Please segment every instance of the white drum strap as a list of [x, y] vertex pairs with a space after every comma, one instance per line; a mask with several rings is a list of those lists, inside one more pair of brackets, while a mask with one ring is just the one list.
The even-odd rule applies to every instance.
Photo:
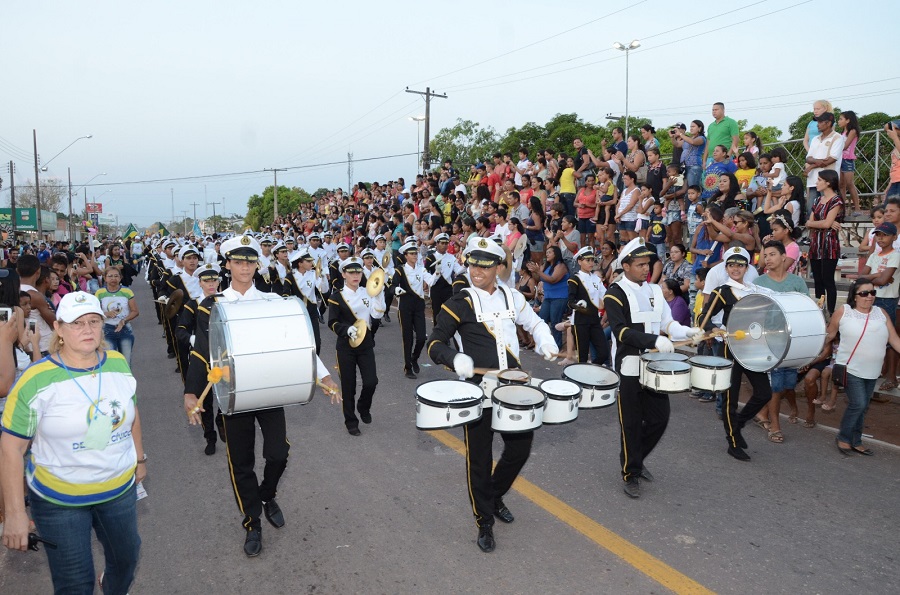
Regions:
[[645, 333], [654, 334], [652, 326], [655, 323], [660, 324], [662, 320], [663, 308], [664, 300], [661, 289], [658, 285], [652, 284], [649, 285], [653, 293], [653, 298], [649, 300], [652, 310], [648, 311], [641, 311], [638, 297], [628, 285], [624, 283], [617, 283], [625, 293], [628, 299], [632, 323], [643, 324]]
[[485, 312], [476, 291], [471, 288], [463, 289], [472, 300], [477, 321], [486, 325], [494, 336], [497, 352], [499, 369], [504, 370], [508, 368], [507, 351], [507, 343], [504, 336], [502, 320], [515, 320], [514, 300], [510, 291], [507, 287], [498, 285], [497, 290], [502, 291], [508, 308], [504, 310]]

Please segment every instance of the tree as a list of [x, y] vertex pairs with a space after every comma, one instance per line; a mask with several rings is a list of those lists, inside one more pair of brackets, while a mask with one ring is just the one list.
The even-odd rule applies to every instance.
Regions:
[[775, 126], [763, 126], [759, 124], [754, 125], [748, 129], [747, 127], [748, 121], [744, 119], [738, 121], [738, 128], [742, 131], [740, 141], [743, 142], [743, 133], [750, 131], [756, 133], [764, 149], [770, 145], [779, 141], [782, 134], [781, 130]]
[[[60, 179], [54, 178], [41, 179], [40, 186], [41, 204], [42, 210], [57, 212], [64, 199], [68, 202], [68, 186]], [[16, 185], [16, 204], [17, 208], [36, 208], [36, 200], [35, 187], [32, 180], [26, 180], [24, 185]]]
[[482, 128], [479, 123], [458, 118], [454, 126], [441, 129], [429, 143], [430, 154], [442, 163], [447, 159], [451, 159], [457, 168], [464, 165], [469, 165], [486, 160], [501, 147], [497, 132], [491, 127]]
[[[248, 199], [248, 211], [245, 217], [246, 223], [256, 229], [263, 225], [269, 225], [274, 219], [274, 186], [267, 186], [261, 195], [255, 194]], [[301, 204], [313, 201], [313, 197], [300, 187], [289, 188], [285, 186], [278, 186], [279, 215], [296, 211]]]

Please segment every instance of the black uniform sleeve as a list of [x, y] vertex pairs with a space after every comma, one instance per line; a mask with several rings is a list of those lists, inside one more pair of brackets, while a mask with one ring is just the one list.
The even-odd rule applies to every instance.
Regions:
[[581, 285], [580, 281], [574, 278], [570, 277], [567, 282], [568, 294], [567, 307], [574, 310], [576, 302], [580, 300], [579, 293], [580, 285]]
[[206, 385], [209, 368], [209, 325], [210, 312], [215, 302], [215, 295], [203, 300], [197, 308], [195, 332], [195, 344], [189, 355], [189, 363], [185, 383], [185, 392], [199, 396], [203, 391]]
[[190, 336], [194, 334], [195, 324], [195, 318], [198, 304], [196, 300], [191, 300], [184, 305], [178, 317], [178, 321], [176, 327], [175, 334], [180, 343], [189, 345], [190, 341]]
[[724, 287], [719, 287], [712, 291], [702, 309], [698, 323], [706, 321], [703, 328], [704, 332], [708, 332], [714, 329], [715, 327], [711, 320], [729, 304], [728, 296], [731, 292], [726, 292]]
[[465, 304], [465, 294], [454, 296], [442, 305], [441, 311], [438, 313], [435, 325], [426, 343], [428, 356], [437, 364], [453, 369], [453, 360], [459, 352], [448, 344], [458, 330], [462, 317], [461, 304]]
[[328, 299], [329, 309], [328, 327], [339, 337], [337, 338], [347, 337], [347, 330], [351, 325], [342, 321], [341, 310], [342, 308], [341, 303], [342, 299], [339, 294]]
[[613, 285], [607, 292], [604, 299], [607, 317], [613, 335], [621, 344], [631, 346], [640, 349], [650, 349], [655, 347], [657, 335], [646, 333], [640, 330], [629, 327], [630, 309], [626, 306], [627, 300], [624, 293], [617, 285]]

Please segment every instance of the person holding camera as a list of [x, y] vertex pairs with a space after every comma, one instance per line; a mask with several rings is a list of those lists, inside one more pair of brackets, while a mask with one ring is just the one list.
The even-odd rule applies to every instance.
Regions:
[[884, 128], [887, 135], [892, 141], [894, 148], [890, 153], [891, 159], [891, 163], [889, 179], [889, 184], [885, 191], [885, 202], [894, 197], [900, 198], [900, 119], [887, 123]]

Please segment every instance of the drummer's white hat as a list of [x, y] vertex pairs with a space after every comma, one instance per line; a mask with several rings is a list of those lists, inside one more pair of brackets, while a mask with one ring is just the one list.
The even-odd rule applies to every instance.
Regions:
[[620, 263], [630, 262], [631, 259], [649, 256], [655, 253], [647, 247], [644, 238], [636, 238], [627, 243], [621, 250], [619, 259]]
[[256, 261], [261, 253], [260, 244], [252, 237], [248, 235], [244, 235], [238, 237], [232, 238], [224, 242], [220, 248], [220, 253], [224, 254], [225, 258], [231, 260]]
[[360, 258], [372, 257], [373, 259], [375, 256], [375, 254], [371, 249], [367, 248], [360, 253]]
[[399, 251], [402, 255], [410, 252], [418, 252], [418, 248], [415, 243], [408, 241], [400, 247]]
[[199, 251], [193, 245], [187, 244], [179, 250], [178, 254], [178, 258], [183, 260], [188, 254], [193, 254], [199, 257]]
[[435, 235], [434, 241], [437, 242], [442, 242], [440, 241], [449, 242], [450, 238], [448, 234], [445, 233], [441, 233], [436, 236]]
[[340, 262], [340, 266], [339, 264], [340, 272], [348, 271], [346, 270], [355, 271], [362, 271], [363, 265], [362, 260], [357, 257], [350, 257]]
[[725, 260], [726, 264], [731, 262], [749, 264], [750, 260], [750, 255], [745, 249], [738, 247], [727, 249], [725, 256]]
[[280, 240], [278, 240], [274, 245], [271, 252], [275, 253], [279, 251], [280, 250], [287, 250], [287, 248], [284, 242]]
[[593, 249], [589, 246], [585, 246], [578, 251], [575, 255], [576, 260], [579, 260], [585, 257], [594, 257], [595, 253]]
[[477, 266], [486, 267], [495, 266], [505, 259], [506, 255], [502, 247], [489, 239], [477, 236], [473, 236], [468, 242], [463, 252], [468, 264], [473, 264]]
[[301, 260], [315, 261], [314, 257], [310, 254], [308, 250], [304, 248], [296, 251], [291, 255], [290, 260], [292, 265]]
[[200, 279], [207, 277], [219, 277], [221, 269], [217, 264], [211, 263], [207, 263], [202, 265], [193, 273], [193, 277]]

